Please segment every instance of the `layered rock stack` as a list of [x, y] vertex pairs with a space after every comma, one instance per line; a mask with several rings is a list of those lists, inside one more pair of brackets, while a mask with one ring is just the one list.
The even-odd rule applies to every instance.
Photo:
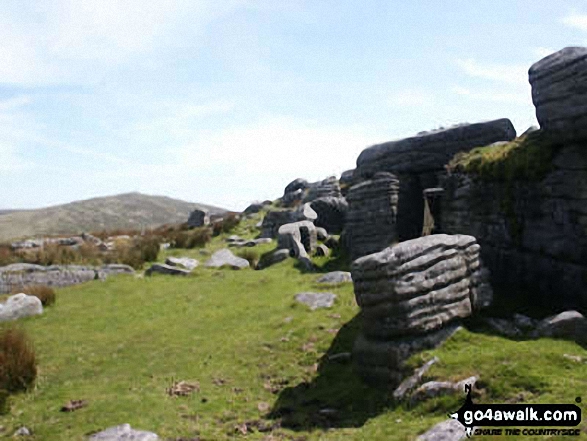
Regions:
[[317, 233], [315, 225], [309, 221], [302, 221], [283, 225], [279, 228], [278, 235], [278, 249], [286, 249], [290, 250], [290, 256], [298, 258], [308, 258], [308, 253], [313, 253], [317, 247]]
[[321, 181], [314, 183], [309, 184], [306, 192], [303, 199], [303, 202], [311, 202], [319, 198], [328, 197], [343, 197], [340, 188], [339, 183], [335, 176], [331, 176]]
[[446, 339], [454, 330], [455, 321], [470, 316], [473, 312], [489, 305], [492, 300], [492, 291], [488, 281], [488, 272], [482, 267], [479, 254], [480, 248], [474, 237], [462, 235], [432, 235], [400, 243], [377, 253], [362, 257], [353, 262], [351, 270], [357, 302], [362, 310], [362, 332], [355, 344], [353, 357], [359, 374], [369, 383], [395, 386], [401, 381], [404, 361], [415, 352], [434, 347]]
[[380, 251], [397, 241], [396, 222], [399, 182], [395, 176], [389, 173], [376, 173], [374, 177], [351, 187], [346, 198], [349, 205], [344, 232], [344, 243], [352, 259], [357, 258]]
[[209, 212], [206, 210], [195, 209], [190, 215], [187, 223], [189, 228], [200, 227], [205, 226], [210, 224], [210, 219]]
[[357, 159], [357, 168], [354, 173], [355, 179], [370, 178], [375, 172], [384, 171], [395, 174], [401, 182], [399, 196], [397, 226], [399, 241], [420, 237], [423, 225], [424, 203], [422, 193], [424, 189], [438, 187], [440, 180], [445, 173], [445, 166], [457, 152], [468, 151], [475, 147], [484, 146], [500, 141], [507, 141], [515, 138], [516, 132], [509, 119], [499, 119], [494, 121], [472, 124], [464, 124], [444, 129], [420, 133], [413, 137], [372, 146], [364, 150]]
[[532, 88], [532, 99], [535, 106], [537, 119], [542, 129], [554, 135], [559, 142], [566, 142], [587, 139], [587, 108], [585, 104], [587, 97], [587, 47], [567, 47], [540, 60], [529, 68], [529, 78]]

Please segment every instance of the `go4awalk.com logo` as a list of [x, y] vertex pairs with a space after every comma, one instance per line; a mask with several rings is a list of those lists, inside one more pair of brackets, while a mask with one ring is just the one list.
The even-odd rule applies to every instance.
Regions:
[[[468, 438], [473, 434], [492, 435], [529, 436], [543, 435], [548, 436], [579, 436], [581, 431], [577, 427], [581, 421], [581, 410], [576, 404], [474, 404], [471, 395], [471, 386], [466, 384], [465, 389], [467, 395], [464, 405], [449, 416], [459, 421], [465, 427]], [[576, 402], [580, 403], [581, 399], [577, 397]], [[483, 427], [494, 427], [489, 430]]]

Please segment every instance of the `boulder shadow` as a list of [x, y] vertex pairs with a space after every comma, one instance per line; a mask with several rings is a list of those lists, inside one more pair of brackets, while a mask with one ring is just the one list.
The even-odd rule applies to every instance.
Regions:
[[359, 314], [341, 328], [327, 351], [318, 362], [317, 375], [311, 382], [303, 382], [295, 386], [286, 388], [281, 391], [267, 418], [281, 421], [280, 426], [296, 431], [310, 431], [314, 429], [341, 428], [356, 428], [362, 426], [370, 419], [395, 406], [390, 391], [372, 388], [363, 383], [353, 369], [350, 357], [353, 344], [359, 332], [361, 319]]

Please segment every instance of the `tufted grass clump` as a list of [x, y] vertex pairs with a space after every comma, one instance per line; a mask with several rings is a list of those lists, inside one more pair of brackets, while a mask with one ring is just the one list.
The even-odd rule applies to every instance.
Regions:
[[260, 256], [259, 252], [253, 249], [248, 249], [246, 248], [242, 250], [236, 255], [248, 261], [250, 265], [251, 268], [256, 268], [256, 267], [259, 262]]
[[25, 391], [33, 385], [37, 374], [37, 362], [33, 346], [27, 335], [24, 331], [17, 328], [12, 327], [6, 329], [0, 333], [0, 392], [4, 391], [9, 393], [13, 393]]
[[55, 303], [56, 299], [56, 294], [54, 290], [50, 287], [45, 285], [24, 285], [26, 286], [16, 287], [12, 289], [12, 294], [25, 293], [25, 294], [34, 296], [40, 299], [43, 306], [49, 306]]
[[545, 177], [552, 169], [552, 161], [558, 151], [559, 146], [545, 135], [542, 131], [538, 130], [503, 144], [475, 148], [469, 151], [456, 154], [446, 167], [452, 172], [463, 172], [475, 175], [486, 181], [511, 181], [515, 180], [532, 181], [538, 181]]

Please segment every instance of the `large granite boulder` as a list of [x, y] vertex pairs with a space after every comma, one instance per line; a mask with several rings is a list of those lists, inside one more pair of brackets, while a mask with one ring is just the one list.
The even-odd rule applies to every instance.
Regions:
[[190, 228], [200, 227], [208, 225], [211, 223], [209, 212], [206, 210], [196, 209], [190, 213], [187, 223]]
[[316, 199], [311, 202], [311, 208], [317, 213], [317, 218], [315, 222], [316, 226], [325, 228], [328, 233], [335, 234], [340, 234], [344, 228], [348, 207], [348, 203], [344, 197], [322, 197]]
[[377, 173], [373, 178], [360, 183], [352, 187], [349, 191], [346, 198], [349, 204], [344, 231], [344, 244], [353, 259], [380, 251], [397, 241], [396, 222], [399, 182], [395, 176], [389, 173]]
[[91, 441], [159, 441], [160, 439], [154, 432], [142, 431], [134, 429], [128, 424], [123, 424], [121, 425], [109, 428], [90, 436], [88, 440]]
[[470, 124], [463, 124], [443, 129], [419, 133], [415, 136], [372, 146], [364, 150], [358, 157], [356, 173], [362, 176], [368, 177], [379, 171], [385, 171], [397, 174], [405, 173], [416, 174], [439, 170], [450, 161], [455, 154], [461, 151], [468, 151], [475, 147], [484, 146], [500, 141], [508, 141], [515, 138], [516, 132], [510, 120], [504, 118], [492, 121]]
[[587, 139], [587, 107], [585, 103], [587, 96], [587, 47], [567, 47], [550, 55], [533, 64], [529, 70], [529, 78], [532, 88], [532, 100], [536, 108], [536, 117], [542, 129], [546, 132], [555, 135], [558, 141], [563, 142]]
[[480, 248], [474, 237], [462, 235], [451, 236], [442, 234], [427, 236], [397, 244], [382, 251], [355, 260], [351, 267], [356, 299], [362, 311], [362, 334], [356, 345], [358, 370], [368, 382], [382, 382], [394, 384], [401, 378], [402, 365], [406, 357], [419, 350], [439, 344], [442, 340], [444, 330], [452, 327], [455, 321], [468, 317], [474, 312], [488, 306], [492, 300], [492, 290], [488, 282], [488, 271], [482, 267], [480, 256]]
[[236, 256], [228, 249], [224, 249], [214, 252], [209, 260], [204, 265], [209, 268], [214, 268], [229, 267], [236, 270], [248, 268], [250, 264], [247, 260]]
[[261, 227], [261, 231], [260, 238], [273, 238], [277, 237], [279, 228], [283, 225], [300, 221], [314, 221], [318, 218], [316, 212], [311, 208], [310, 204], [305, 204], [294, 210], [289, 209], [287, 210], [272, 210], [267, 213], [263, 220]]
[[42, 314], [43, 312], [42, 302], [38, 297], [21, 293], [9, 297], [5, 303], [0, 303], [0, 322], [16, 320], [22, 318]]
[[554, 316], [546, 318], [539, 323], [533, 334], [534, 337], [544, 337], [569, 339], [581, 344], [587, 345], [587, 319], [580, 313], [576, 311], [565, 311]]

